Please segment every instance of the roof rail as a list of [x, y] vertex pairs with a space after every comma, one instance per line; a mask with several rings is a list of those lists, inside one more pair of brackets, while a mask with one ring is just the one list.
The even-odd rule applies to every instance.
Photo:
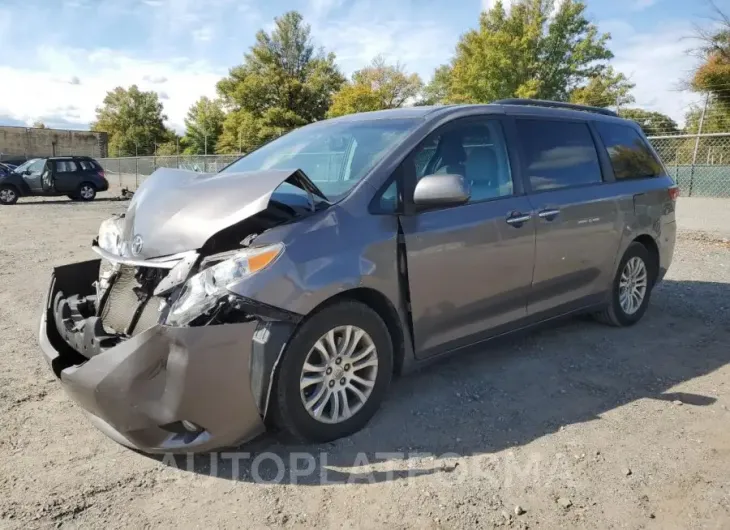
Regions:
[[533, 99], [528, 99], [513, 98], [494, 101], [493, 104], [508, 105], [533, 106], [555, 108], [591, 112], [608, 116], [619, 117], [617, 113], [608, 109], [604, 108], [561, 102]]

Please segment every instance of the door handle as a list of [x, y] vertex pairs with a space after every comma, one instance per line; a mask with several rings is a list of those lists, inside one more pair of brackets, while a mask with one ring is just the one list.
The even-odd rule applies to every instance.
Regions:
[[531, 214], [523, 214], [516, 212], [506, 219], [507, 223], [513, 226], [518, 227], [531, 219]]
[[539, 212], [538, 215], [541, 219], [546, 219], [544, 220], [550, 221], [554, 220], [559, 214], [561, 210], [555, 209], [546, 209]]

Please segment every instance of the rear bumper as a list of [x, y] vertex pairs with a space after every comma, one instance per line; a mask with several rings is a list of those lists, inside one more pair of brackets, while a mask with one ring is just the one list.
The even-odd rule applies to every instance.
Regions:
[[[111, 438], [124, 445], [150, 453], [206, 451], [239, 443], [254, 437], [264, 430], [260, 400], [253, 397], [251, 372], [252, 356], [261, 350], [260, 331], [262, 324], [257, 320], [236, 324], [181, 328], [157, 325], [88, 359], [84, 358], [61, 337], [55, 321], [51, 302], [59, 291], [67, 292], [80, 284], [89, 285], [94, 281], [93, 271], [98, 269], [98, 262], [86, 262], [56, 268], [42, 310], [39, 334], [40, 346], [44, 357], [68, 395], [90, 415], [93, 423]], [[199, 426], [200, 432], [186, 431], [182, 426], [183, 419]], [[270, 373], [265, 373], [265, 381], [269, 381]]]
[[676, 235], [677, 229], [675, 221], [671, 221], [662, 224], [662, 228], [658, 238], [659, 260], [659, 269], [657, 281], [662, 281], [672, 263], [675, 246]]

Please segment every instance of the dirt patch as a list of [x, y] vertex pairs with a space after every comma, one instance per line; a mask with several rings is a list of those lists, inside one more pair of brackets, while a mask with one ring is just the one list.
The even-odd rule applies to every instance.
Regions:
[[0, 208], [0, 278], [4, 283], [0, 296], [0, 526], [10, 528], [101, 526], [255, 527], [452, 528], [499, 526], [513, 528], [726, 528], [730, 526], [730, 347], [730, 247], [720, 238], [682, 232], [668, 279], [655, 290], [646, 319], [631, 329], [611, 329], [584, 319], [570, 320], [522, 337], [498, 341], [395, 381], [385, 406], [365, 430], [349, 438], [320, 446], [291, 446], [268, 435], [239, 449], [238, 460], [218, 452], [190, 459], [154, 459], [120, 447], [95, 430], [78, 407], [65, 396], [39, 355], [36, 338], [40, 304], [52, 266], [94, 257], [88, 246], [102, 220], [127, 206], [114, 200], [82, 204], [56, 199]]

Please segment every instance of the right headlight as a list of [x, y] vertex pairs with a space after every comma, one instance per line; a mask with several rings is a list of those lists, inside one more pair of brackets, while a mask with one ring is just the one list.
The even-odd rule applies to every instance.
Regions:
[[273, 263], [283, 251], [284, 247], [281, 243], [262, 247], [245, 249], [222, 261], [205, 269], [188, 279], [183, 286], [180, 294], [170, 307], [165, 324], [173, 326], [185, 326], [199, 316], [213, 309], [220, 299], [228, 293], [227, 286], [251, 275]]

